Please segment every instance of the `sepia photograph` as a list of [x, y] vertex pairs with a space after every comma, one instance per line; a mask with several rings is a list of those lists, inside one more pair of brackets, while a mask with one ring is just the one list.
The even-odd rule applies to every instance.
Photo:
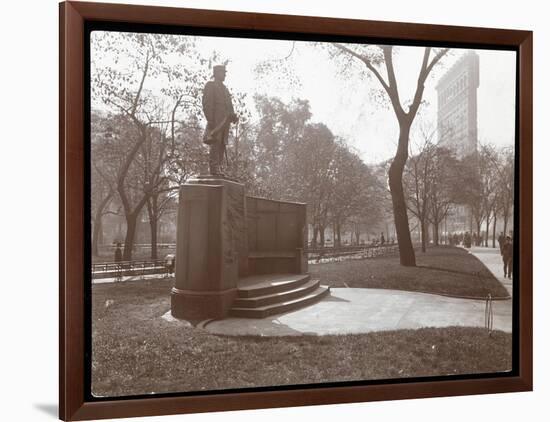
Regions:
[[89, 33], [88, 127], [89, 169], [88, 207], [90, 336], [88, 361], [90, 395], [96, 399], [330, 384], [492, 376], [514, 373], [514, 296], [519, 290], [517, 208], [515, 198], [517, 150], [517, 52], [513, 49], [464, 48], [440, 45], [369, 43], [367, 39], [277, 39], [271, 36], [224, 36], [210, 32], [169, 33], [95, 29]]

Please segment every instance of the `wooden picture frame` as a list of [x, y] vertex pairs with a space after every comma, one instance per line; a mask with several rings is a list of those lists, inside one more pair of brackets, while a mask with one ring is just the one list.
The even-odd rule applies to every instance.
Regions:
[[[234, 12], [92, 3], [65, 2], [60, 4], [60, 90], [59, 94], [60, 166], [60, 247], [59, 368], [59, 417], [64, 420], [80, 420], [278, 407], [479, 394], [532, 391], [532, 119], [532, 51], [533, 34], [528, 31], [447, 26]], [[517, 110], [516, 131], [517, 143], [516, 196], [520, 211], [516, 211], [517, 227], [521, 227], [517, 246], [519, 253], [517, 272], [522, 282], [514, 289], [514, 328], [518, 339], [514, 346], [515, 371], [511, 376], [468, 377], [407, 382], [383, 382], [360, 385], [333, 385], [286, 389], [278, 388], [261, 391], [219, 393], [105, 400], [89, 400], [85, 395], [87, 339], [85, 277], [89, 263], [85, 253], [90, 235], [86, 230], [85, 187], [85, 171], [89, 157], [84, 144], [85, 122], [85, 30], [88, 22], [132, 23], [137, 25], [180, 26], [231, 31], [261, 31], [273, 34], [297, 34], [321, 37], [361, 37], [407, 43], [431, 43], [435, 45], [456, 45], [476, 47], [507, 47], [517, 51]]]

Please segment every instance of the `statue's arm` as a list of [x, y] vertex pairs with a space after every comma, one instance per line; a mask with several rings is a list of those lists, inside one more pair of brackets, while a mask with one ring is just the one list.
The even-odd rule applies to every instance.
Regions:
[[238, 118], [234, 110], [233, 101], [232, 102], [232, 97], [228, 89], [226, 87], [226, 93], [228, 100], [229, 115], [232, 123], [233, 122], [234, 123], [238, 121]]

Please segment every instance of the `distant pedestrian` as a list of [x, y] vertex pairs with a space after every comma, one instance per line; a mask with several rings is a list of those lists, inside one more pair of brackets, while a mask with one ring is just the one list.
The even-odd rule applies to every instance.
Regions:
[[513, 262], [513, 247], [512, 238], [509, 236], [507, 236], [504, 244], [502, 250], [503, 267], [504, 271], [504, 277], [510, 279], [512, 278]]
[[472, 245], [472, 238], [469, 232], [467, 232], [464, 234], [464, 238], [463, 243], [465, 248], [470, 248]]
[[174, 274], [175, 266], [175, 255], [173, 254], [167, 254], [165, 258], [165, 264], [166, 270], [168, 275], [171, 275], [173, 272]]
[[503, 253], [503, 247], [505, 243], [505, 236], [503, 232], [501, 232], [498, 237], [498, 242], [501, 256]]
[[385, 239], [383, 231], [381, 234], [380, 241], [381, 246], [383, 246], [385, 243]]
[[116, 247], [114, 255], [114, 261], [117, 263], [122, 261], [122, 255], [121, 244], [122, 243], [118, 242], [116, 243]]

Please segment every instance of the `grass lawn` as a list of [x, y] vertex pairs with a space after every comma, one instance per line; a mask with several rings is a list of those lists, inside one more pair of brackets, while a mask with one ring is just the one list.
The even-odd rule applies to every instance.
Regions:
[[435, 329], [404, 330], [356, 335], [283, 337], [274, 338], [217, 336], [202, 330], [183, 326], [179, 323], [165, 321], [161, 316], [170, 309], [170, 280], [93, 285], [92, 393], [97, 396], [112, 396], [219, 389], [357, 380], [508, 371], [511, 367], [512, 338], [510, 334], [495, 332], [490, 336], [482, 329], [452, 327]]
[[399, 263], [399, 256], [395, 254], [369, 259], [310, 265], [309, 269], [312, 275], [321, 278], [322, 283], [335, 287], [374, 288], [394, 289], [469, 297], [485, 297], [490, 293], [494, 299], [508, 296], [506, 289], [478, 259], [461, 248], [446, 246], [430, 247], [425, 254], [416, 250], [417, 267], [402, 267]]

